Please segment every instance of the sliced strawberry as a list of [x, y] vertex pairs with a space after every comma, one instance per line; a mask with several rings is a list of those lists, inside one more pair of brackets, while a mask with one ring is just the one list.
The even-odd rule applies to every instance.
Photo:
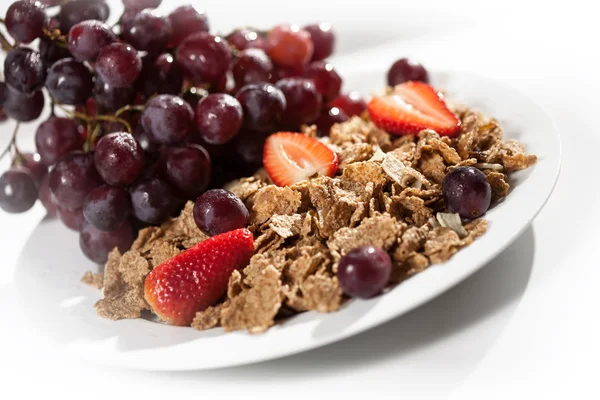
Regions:
[[372, 121], [379, 127], [390, 133], [399, 135], [408, 134], [417, 134], [424, 129], [433, 129], [439, 134], [445, 136], [454, 136], [460, 129], [460, 120], [449, 110], [444, 101], [442, 95], [429, 85], [422, 82], [410, 81], [394, 87], [392, 93], [382, 96], [375, 97], [368, 103], [368, 110]]
[[216, 303], [226, 292], [229, 279], [234, 270], [243, 268], [248, 264], [253, 252], [253, 235], [248, 229], [239, 229], [212, 237], [168, 260], [154, 269], [146, 278], [144, 288], [144, 297], [158, 316], [163, 320], [174, 325], [190, 325], [196, 313]]
[[272, 181], [279, 186], [288, 186], [316, 175], [334, 176], [338, 166], [338, 158], [334, 151], [318, 140], [298, 133], [280, 132], [270, 136], [265, 143], [263, 159], [263, 164]]

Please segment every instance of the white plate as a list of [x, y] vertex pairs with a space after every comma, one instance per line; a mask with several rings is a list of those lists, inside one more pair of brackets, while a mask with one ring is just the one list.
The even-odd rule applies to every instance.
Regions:
[[[401, 315], [446, 291], [481, 268], [520, 235], [541, 209], [551, 194], [559, 173], [561, 154], [559, 135], [552, 121], [539, 106], [518, 92], [487, 78], [464, 73], [454, 72], [434, 75], [433, 81], [438, 88], [447, 90], [448, 97], [457, 99], [498, 118], [504, 127], [507, 137], [517, 138], [526, 144], [529, 150], [539, 156], [539, 161], [533, 168], [512, 175], [514, 187], [509, 197], [486, 215], [490, 223], [489, 232], [471, 246], [460, 252], [444, 265], [435, 266], [399, 285], [385, 295], [366, 301], [350, 301], [339, 312], [328, 314], [309, 312], [296, 316], [260, 335], [250, 335], [244, 332], [225, 333], [220, 329], [199, 332], [189, 328], [168, 326], [142, 319], [113, 322], [97, 317], [93, 306], [100, 296], [99, 292], [79, 283], [84, 270], [95, 268], [79, 253], [77, 234], [69, 232], [56, 221], [43, 221], [30, 238], [17, 265], [15, 280], [21, 309], [39, 332], [52, 338], [66, 350], [72, 351], [85, 358], [112, 365], [147, 370], [179, 370], [206, 369], [245, 364], [281, 357], [325, 345], [361, 332]], [[381, 87], [384, 70], [357, 71], [345, 77], [345, 87], [358, 89], [367, 94]]]

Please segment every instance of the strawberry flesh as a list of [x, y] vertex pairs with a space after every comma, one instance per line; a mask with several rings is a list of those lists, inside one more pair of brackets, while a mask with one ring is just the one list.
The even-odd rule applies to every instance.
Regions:
[[279, 132], [269, 137], [265, 143], [263, 159], [263, 164], [273, 183], [279, 186], [288, 186], [317, 175], [334, 176], [337, 171], [338, 163], [338, 158], [335, 152], [318, 140], [299, 133], [285, 132]]
[[422, 82], [410, 81], [394, 87], [392, 93], [382, 96], [375, 97], [368, 103], [368, 110], [372, 121], [380, 128], [397, 135], [416, 134], [425, 129], [432, 129], [442, 136], [454, 136], [460, 131], [460, 120], [448, 108], [441, 95], [431, 86]]
[[145, 299], [160, 318], [170, 324], [184, 326], [190, 325], [197, 312], [215, 304], [226, 292], [229, 279], [234, 270], [242, 269], [248, 264], [253, 252], [253, 235], [248, 229], [238, 229], [208, 239], [202, 242], [158, 266], [148, 275], [145, 281], [144, 291]]

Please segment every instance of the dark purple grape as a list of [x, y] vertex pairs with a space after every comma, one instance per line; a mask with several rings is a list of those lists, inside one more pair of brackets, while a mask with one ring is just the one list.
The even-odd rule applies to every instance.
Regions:
[[197, 8], [191, 5], [185, 5], [177, 8], [170, 13], [168, 17], [171, 23], [172, 33], [170, 47], [177, 47], [189, 36], [200, 31], [207, 32], [209, 31], [208, 19], [203, 8]]
[[419, 81], [427, 83], [429, 82], [428, 72], [422, 65], [414, 62], [406, 58], [402, 58], [393, 63], [388, 72], [387, 77], [387, 84], [390, 86], [394, 86], [409, 81]]
[[132, 86], [140, 74], [142, 66], [141, 58], [138, 52], [131, 45], [124, 43], [113, 43], [103, 48], [98, 56], [96, 64], [96, 73], [107, 83], [115, 87], [128, 87]]
[[130, 133], [123, 132], [115, 132], [101, 138], [96, 145], [94, 156], [94, 160], [97, 171], [105, 182], [114, 186], [124, 186], [129, 185], [135, 182], [142, 171], [144, 166], [144, 153], [142, 148]]
[[59, 205], [66, 208], [78, 208], [82, 207], [85, 199], [89, 192], [96, 187], [102, 184], [102, 181], [96, 170], [92, 154], [80, 152], [72, 152], [61, 159], [55, 166], [50, 173], [50, 190]]
[[44, 6], [49, 7], [57, 6], [65, 2], [63, 1], [65, 0], [39, 0]]
[[302, 66], [293, 68], [287, 67], [277, 66], [275, 67], [272, 75], [271, 82], [275, 83], [282, 79], [296, 77], [303, 77], [306, 66], [302, 64]]
[[335, 70], [332, 64], [324, 61], [315, 61], [306, 68], [304, 76], [309, 79], [313, 80], [318, 91], [323, 97], [324, 101], [330, 101], [337, 97], [342, 86], [342, 79]]
[[445, 176], [442, 186], [442, 191], [448, 210], [454, 213], [458, 213], [462, 218], [469, 219], [477, 218], [485, 214], [489, 208], [491, 203], [491, 187], [483, 173], [474, 167], [458, 167]]
[[125, 106], [133, 103], [136, 95], [136, 90], [132, 87], [115, 87], [105, 83], [101, 77], [97, 76], [94, 85], [93, 94], [97, 104], [103, 112], [113, 112]]
[[32, 208], [38, 197], [38, 191], [34, 179], [25, 169], [13, 168], [0, 176], [0, 208], [8, 213], [22, 213]]
[[195, 221], [198, 228], [209, 236], [213, 236], [244, 227], [248, 224], [249, 212], [243, 202], [231, 192], [221, 189], [214, 189], [208, 191], [199, 197], [195, 203], [193, 212]]
[[46, 174], [42, 180], [40, 185], [39, 190], [38, 196], [42, 204], [45, 208], [48, 216], [53, 217], [57, 215], [57, 207], [52, 198], [51, 193], [49, 187], [49, 174]]
[[22, 153], [20, 158], [15, 159], [13, 163], [13, 167], [17, 167], [26, 170], [31, 176], [36, 184], [36, 187], [39, 187], [43, 179], [48, 173], [48, 168], [42, 161], [41, 156], [37, 153]]
[[345, 293], [350, 296], [366, 299], [374, 296], [380, 293], [387, 285], [391, 275], [392, 265], [391, 260], [387, 252], [380, 248], [369, 246], [356, 248], [350, 251], [340, 260], [337, 275], [340, 285]]
[[159, 95], [149, 100], [146, 105], [141, 117], [141, 121], [144, 129], [149, 138], [156, 143], [167, 144], [174, 144], [182, 141], [188, 137], [191, 132], [194, 116], [194, 112], [190, 105], [180, 98], [172, 95]]
[[37, 150], [43, 163], [47, 166], [51, 166], [68, 153], [82, 148], [83, 141], [78, 131], [78, 127], [76, 122], [70, 119], [51, 116], [49, 119], [39, 125], [36, 131], [35, 140]]
[[62, 32], [67, 32], [75, 25], [83, 21], [91, 20], [95, 20], [103, 22], [107, 20], [110, 12], [109, 7], [104, 0], [74, 0], [68, 2], [61, 7], [61, 11], [58, 15], [58, 19], [60, 23], [60, 28]]
[[183, 73], [171, 54], [165, 53], [157, 58], [146, 56], [142, 59], [143, 63], [142, 71], [138, 79], [137, 84], [138, 89], [142, 94], [148, 98], [156, 94], [171, 94], [176, 95], [181, 92], [183, 84]]
[[157, 8], [161, 4], [162, 0], [122, 0], [123, 4], [125, 8], [130, 10], [139, 11], [143, 10], [147, 8]]
[[313, 44], [311, 38], [310, 33], [296, 25], [282, 24], [273, 27], [267, 36], [267, 52], [275, 64], [286, 67], [298, 68], [306, 64], [311, 60], [313, 53]]
[[138, 11], [133, 10], [129, 9], [125, 9], [119, 20], [120, 32], [124, 32], [128, 30], [133, 20], [138, 13]]
[[200, 101], [197, 106], [195, 117], [196, 126], [202, 139], [211, 144], [223, 144], [231, 140], [239, 131], [241, 127], [243, 119], [243, 113], [241, 105], [237, 99], [227, 94], [211, 94]]
[[95, 61], [103, 48], [116, 41], [117, 37], [110, 29], [107, 25], [99, 21], [93, 20], [87, 20], [77, 24], [70, 29], [68, 37], [68, 46], [69, 50], [74, 57], [81, 61]]
[[242, 165], [250, 169], [243, 174], [245, 175], [251, 175], [251, 170], [256, 169], [262, 165], [264, 145], [269, 134], [247, 130], [242, 130], [235, 139], [233, 145], [235, 154], [239, 161]]
[[9, 34], [17, 41], [24, 43], [29, 43], [42, 35], [45, 17], [44, 9], [41, 3], [37, 1], [29, 0], [24, 1], [20, 0], [11, 4], [7, 11], [4, 23]]
[[349, 117], [357, 115], [361, 115], [366, 109], [367, 105], [360, 93], [356, 91], [353, 91], [346, 94], [341, 94], [328, 105], [331, 107], [336, 107], [341, 110]]
[[313, 122], [318, 118], [322, 105], [322, 98], [312, 80], [300, 78], [287, 78], [279, 81], [276, 85], [282, 92], [286, 99], [286, 103], [287, 107], [282, 116], [281, 123], [284, 128], [294, 130], [299, 128], [301, 124], [308, 124]]
[[256, 48], [266, 50], [266, 43], [265, 38], [260, 35], [256, 30], [248, 28], [244, 28], [240, 29], [237, 29], [227, 36], [227, 40], [232, 46], [241, 51], [251, 48]]
[[160, 149], [160, 145], [153, 142], [149, 139], [143, 128], [141, 124], [139, 124], [134, 128], [133, 136], [142, 148], [145, 153], [157, 153]]
[[314, 46], [312, 61], [317, 61], [322, 60], [332, 55], [335, 47], [335, 35], [330, 24], [326, 22], [307, 25], [303, 28], [309, 32]]
[[333, 125], [337, 123], [341, 123], [347, 121], [349, 118], [344, 111], [336, 107], [332, 107], [322, 111], [321, 114], [314, 123], [317, 125], [317, 135], [320, 137], [329, 136], [330, 130]]
[[4, 62], [4, 71], [6, 82], [19, 92], [30, 94], [44, 86], [44, 82], [46, 78], [46, 67], [41, 57], [40, 53], [27, 48], [19, 47], [8, 52]]
[[41, 115], [45, 102], [42, 90], [38, 90], [32, 94], [24, 94], [8, 86], [5, 91], [5, 98], [2, 106], [7, 115], [13, 119], [23, 122], [27, 122], [35, 120]]
[[41, 37], [39, 45], [39, 50], [41, 57], [45, 64], [47, 68], [51, 67], [55, 62], [64, 58], [67, 58], [71, 56], [68, 48], [63, 47], [57, 44], [57, 42], [50, 39], [46, 37]]
[[78, 232], [80, 232], [83, 227], [85, 220], [83, 213], [82, 208], [78, 208], [72, 209], [66, 208], [56, 204], [56, 211], [59, 218], [64, 225], [71, 230]]
[[62, 104], [72, 105], [83, 104], [91, 96], [94, 85], [92, 75], [86, 66], [72, 58], [66, 58], [56, 62], [48, 71], [48, 75], [46, 79], [46, 86], [52, 98]]
[[134, 239], [132, 225], [126, 220], [118, 229], [111, 232], [105, 232], [97, 229], [88, 223], [84, 223], [79, 238], [80, 247], [83, 252], [90, 260], [99, 264], [103, 264], [107, 261], [109, 253], [116, 247], [122, 253], [126, 252], [132, 245]]
[[167, 17], [163, 17], [154, 10], [150, 9], [145, 9], [137, 14], [130, 23], [128, 23], [127, 29], [123, 33], [123, 39], [139, 50], [144, 50], [150, 52], [155, 55], [162, 53], [167, 48], [172, 32], [170, 21]]
[[103, 231], [113, 231], [121, 226], [126, 220], [131, 210], [131, 204], [128, 192], [122, 188], [118, 188], [107, 185], [102, 185], [92, 190], [88, 195], [83, 206], [83, 214], [87, 222], [91, 224], [97, 229]]
[[167, 150], [166, 163], [166, 171], [165, 175], [167, 180], [176, 191], [179, 197], [187, 199], [194, 199], [205, 190], [210, 182], [211, 174], [211, 161], [208, 152], [203, 148], [197, 145], [189, 145], [185, 147], [171, 148]]
[[286, 99], [282, 91], [272, 84], [265, 83], [261, 84], [250, 84], [241, 88], [236, 95], [237, 100], [239, 101], [243, 109], [245, 127], [249, 129], [265, 132], [273, 131], [277, 127], [286, 108]]
[[171, 189], [167, 183], [160, 179], [156, 178], [149, 178], [138, 183], [131, 187], [130, 192], [134, 215], [138, 219], [143, 222], [150, 224], [159, 224], [165, 221], [172, 213], [177, 205]]
[[237, 86], [241, 87], [247, 84], [265, 82], [269, 82], [273, 69], [273, 65], [270, 59], [264, 51], [260, 49], [250, 48], [239, 52], [238, 56], [235, 60], [232, 67], [233, 76]]
[[196, 84], [204, 83], [213, 84], [218, 83], [221, 78], [225, 76], [230, 67], [232, 59], [230, 50], [226, 41], [220, 37], [212, 35], [206, 32], [198, 32], [188, 37], [177, 47], [176, 56], [176, 60], [186, 74], [190, 76]]

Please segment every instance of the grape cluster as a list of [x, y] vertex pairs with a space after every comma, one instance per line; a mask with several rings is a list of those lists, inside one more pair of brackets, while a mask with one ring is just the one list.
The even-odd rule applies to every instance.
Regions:
[[[280, 130], [299, 130], [302, 124], [317, 124], [322, 135], [334, 124], [366, 110], [364, 100], [355, 93], [341, 94], [342, 80], [331, 63], [325, 61], [334, 51], [335, 35], [327, 22], [305, 26], [282, 24], [265, 31], [249, 28], [238, 29], [223, 37], [211, 33], [206, 11], [190, 5], [182, 6], [163, 16], [156, 9], [162, 0], [122, 0], [126, 10], [113, 28], [105, 23], [111, 11], [104, 0], [18, 0], [11, 5], [3, 21], [11, 40], [0, 31], [0, 43], [7, 54], [4, 63], [4, 81], [0, 81], [0, 120], [15, 119], [18, 125], [4, 154], [13, 156], [12, 168], [0, 177], [0, 207], [11, 214], [29, 210], [38, 198], [51, 215], [57, 215], [67, 227], [80, 232], [80, 247], [92, 261], [103, 263], [113, 246], [126, 251], [135, 236], [133, 230], [149, 224], [160, 224], [180, 210], [187, 200], [192, 200], [234, 178], [248, 175], [261, 166], [263, 144], [269, 135]], [[197, 222], [206, 232], [219, 232], [247, 219], [244, 209], [228, 195], [211, 192], [199, 200], [201, 208], [214, 211], [215, 219]], [[15, 142], [19, 123], [40, 118], [47, 98], [51, 106], [50, 115], [38, 125], [35, 137], [36, 154], [20, 153]], [[239, 217], [225, 217], [237, 206]]]

